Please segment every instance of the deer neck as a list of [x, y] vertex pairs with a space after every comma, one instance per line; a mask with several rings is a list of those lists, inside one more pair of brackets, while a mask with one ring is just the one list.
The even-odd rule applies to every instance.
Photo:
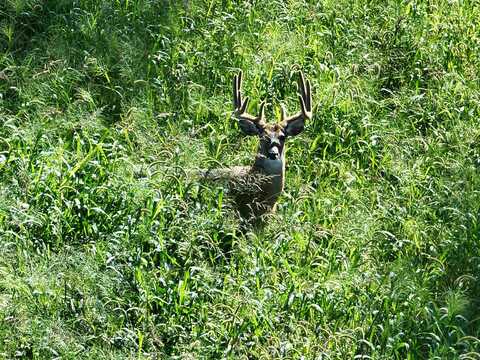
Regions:
[[285, 162], [283, 156], [276, 160], [272, 160], [262, 155], [256, 158], [253, 168], [255, 171], [260, 172], [266, 175], [273, 176], [281, 176], [283, 179], [285, 168]]
[[260, 152], [258, 153], [254, 163], [252, 167], [253, 172], [268, 176], [268, 181], [264, 184], [263, 189], [267, 196], [273, 201], [278, 197], [283, 190], [284, 185], [285, 165], [285, 161], [284, 152], [283, 150], [279, 158], [275, 160], [270, 159], [266, 156]]

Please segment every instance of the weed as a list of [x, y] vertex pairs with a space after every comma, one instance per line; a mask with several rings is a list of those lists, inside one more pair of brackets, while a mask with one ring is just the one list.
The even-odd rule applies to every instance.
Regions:
[[[180, 1], [129, 0], [102, 2], [85, 0], [67, 1], [10, 0], [0, 3], [0, 330], [0, 358], [278, 358], [471, 359], [480, 357], [479, 311], [480, 273], [479, 91], [480, 39], [477, 25], [480, 11], [475, 1], [442, 2], [394, 1]], [[241, 138], [231, 118], [231, 78], [241, 69], [249, 72], [245, 84], [253, 98], [268, 100], [267, 115], [279, 114], [279, 99], [292, 109], [298, 105], [293, 83], [299, 68], [313, 81], [314, 115], [303, 136], [289, 142], [286, 187], [276, 214], [262, 227], [243, 234], [222, 186], [200, 184], [192, 175], [197, 168], [250, 163], [256, 140]]]

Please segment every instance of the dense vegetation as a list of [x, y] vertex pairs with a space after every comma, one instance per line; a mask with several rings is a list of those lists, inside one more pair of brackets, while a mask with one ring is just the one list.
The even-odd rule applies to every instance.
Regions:
[[[480, 121], [480, 7], [478, 1], [375, 1], [326, 0], [320, 1], [148, 0], [4, 0], [0, 4], [0, 358], [269, 358], [480, 359]], [[284, 100], [291, 112], [298, 108], [295, 89], [298, 68], [303, 70], [314, 88], [314, 117], [303, 134], [288, 142], [286, 189], [277, 212], [265, 226], [241, 233], [228, 197], [220, 185], [199, 183], [193, 174], [199, 168], [250, 163], [258, 140], [240, 136], [231, 115], [231, 78], [240, 68], [246, 71], [244, 89], [253, 97], [252, 113], [261, 99], [268, 99], [270, 119], [279, 115], [278, 102]]]

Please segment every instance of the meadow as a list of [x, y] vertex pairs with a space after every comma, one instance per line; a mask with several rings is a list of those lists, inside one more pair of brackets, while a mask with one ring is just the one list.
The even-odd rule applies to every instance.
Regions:
[[[228, 0], [4, 0], [0, 2], [0, 358], [75, 359], [480, 359], [480, 5], [479, 1], [335, 0], [242, 1]], [[197, 169], [252, 163], [258, 139], [243, 136], [232, 118], [231, 79], [241, 68], [245, 73], [244, 90], [252, 97], [252, 113], [261, 100], [268, 100], [267, 115], [271, 122], [280, 115], [279, 101], [284, 101], [291, 113], [298, 108], [295, 83], [300, 69], [312, 83], [314, 114], [304, 133], [288, 141], [286, 184], [277, 212], [262, 226], [242, 233], [226, 189], [219, 184], [200, 182], [194, 175]]]

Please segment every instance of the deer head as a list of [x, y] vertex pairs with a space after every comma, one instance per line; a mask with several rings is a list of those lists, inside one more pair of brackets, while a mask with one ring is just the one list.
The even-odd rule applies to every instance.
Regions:
[[243, 99], [241, 89], [243, 75], [241, 71], [233, 78], [233, 93], [234, 111], [233, 115], [237, 120], [241, 130], [247, 135], [254, 135], [259, 136], [260, 142], [256, 158], [255, 165], [263, 169], [268, 173], [277, 173], [284, 170], [284, 145], [287, 138], [300, 134], [304, 129], [305, 121], [312, 118], [311, 86], [309, 80], [305, 81], [304, 75], [301, 71], [298, 86], [299, 93], [298, 96], [301, 108], [299, 112], [292, 116], [288, 116], [284, 105], [281, 103], [281, 117], [279, 122], [275, 123], [267, 123], [265, 120], [265, 101], [261, 101], [259, 116], [253, 116], [247, 112], [249, 97]]

